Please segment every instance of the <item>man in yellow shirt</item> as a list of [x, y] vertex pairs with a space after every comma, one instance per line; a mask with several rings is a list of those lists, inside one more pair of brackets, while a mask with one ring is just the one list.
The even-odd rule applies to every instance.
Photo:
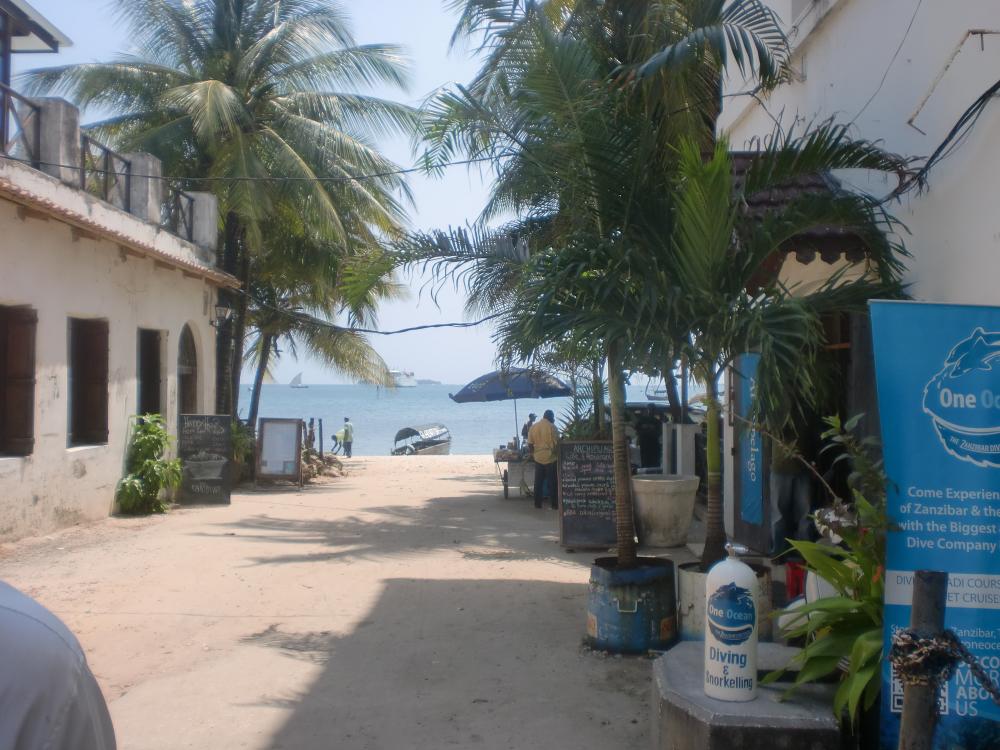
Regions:
[[551, 508], [558, 509], [557, 466], [559, 434], [554, 424], [554, 414], [552, 410], [546, 410], [542, 418], [530, 428], [527, 438], [535, 464], [534, 495], [534, 506], [541, 509], [543, 493], [547, 493], [550, 499]]

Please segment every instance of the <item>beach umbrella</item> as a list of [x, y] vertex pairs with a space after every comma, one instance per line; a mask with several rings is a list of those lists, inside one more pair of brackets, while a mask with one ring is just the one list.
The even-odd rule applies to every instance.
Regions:
[[483, 402], [514, 400], [515, 436], [519, 440], [518, 434], [517, 400], [528, 398], [547, 398], [572, 396], [573, 392], [569, 386], [553, 375], [537, 370], [521, 368], [512, 368], [490, 372], [477, 378], [466, 385], [457, 394], [449, 394], [450, 399], [458, 403]]

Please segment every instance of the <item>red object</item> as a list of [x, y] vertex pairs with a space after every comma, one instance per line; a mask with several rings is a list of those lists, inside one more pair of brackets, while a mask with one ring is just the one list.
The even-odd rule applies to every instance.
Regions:
[[806, 575], [806, 569], [804, 563], [800, 562], [787, 562], [785, 565], [786, 594], [789, 601], [803, 595]]

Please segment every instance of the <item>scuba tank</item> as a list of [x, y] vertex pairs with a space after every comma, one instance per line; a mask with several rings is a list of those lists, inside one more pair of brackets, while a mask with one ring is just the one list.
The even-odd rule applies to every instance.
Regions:
[[709, 697], [726, 701], [738, 702], [755, 700], [757, 691], [757, 669], [758, 619], [756, 596], [758, 583], [754, 571], [736, 557], [738, 552], [748, 552], [746, 548], [727, 543], [728, 557], [717, 563], [709, 570], [706, 580], [706, 608], [704, 693]]

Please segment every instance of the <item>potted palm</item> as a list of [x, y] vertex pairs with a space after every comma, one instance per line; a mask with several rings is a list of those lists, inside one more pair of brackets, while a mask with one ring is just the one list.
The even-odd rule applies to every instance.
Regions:
[[[755, 350], [761, 355], [757, 386], [757, 417], [779, 434], [784, 421], [817, 401], [817, 364], [824, 342], [822, 318], [826, 313], [861, 310], [869, 298], [899, 295], [900, 248], [888, 237], [894, 223], [873, 198], [849, 192], [828, 190], [806, 191], [763, 214], [748, 210], [755, 196], [832, 169], [851, 168], [901, 173], [906, 163], [871, 144], [850, 139], [844, 127], [826, 123], [801, 135], [776, 135], [768, 148], [743, 157], [745, 165], [739, 184], [734, 184], [734, 159], [723, 140], [707, 157], [698, 144], [686, 139], [679, 149], [676, 222], [670, 272], [682, 292], [679, 312], [691, 333], [685, 348], [694, 371], [707, 388], [707, 497], [706, 542], [700, 563], [681, 568], [681, 614], [697, 623], [704, 606], [704, 573], [725, 554], [721, 475], [719, 382], [738, 354]], [[867, 273], [850, 279], [844, 270], [832, 273], [826, 281], [810, 289], [785, 286], [773, 270], [775, 261], [790, 244], [802, 249], [816, 227], [835, 227], [858, 238], [865, 248]]]
[[[665, 561], [638, 557], [623, 419], [625, 362], [642, 360], [656, 340], [686, 336], [688, 330], [675, 328], [679, 309], [667, 262], [672, 228], [676, 138], [685, 133], [710, 143], [719, 104], [719, 74], [728, 59], [751, 77], [772, 82], [788, 51], [774, 14], [756, 0], [737, 0], [706, 13], [704, 2], [608, 2], [585, 0], [498, 4], [487, 0], [455, 2], [463, 10], [457, 35], [481, 34], [487, 62], [470, 86], [445, 90], [427, 105], [427, 164], [434, 167], [458, 156], [492, 159], [497, 178], [483, 220], [514, 214], [516, 218], [499, 231], [477, 230], [417, 236], [402, 255], [409, 262], [433, 259], [452, 268], [443, 275], [464, 281], [472, 309], [495, 315], [502, 355], [523, 360], [567, 336], [601, 348], [607, 360], [615, 476], [616, 556], [598, 559], [593, 566], [588, 628], [593, 644], [626, 652], [667, 645], [673, 636], [672, 568]], [[645, 82], [628, 86], [629, 73], [663, 50]]]

